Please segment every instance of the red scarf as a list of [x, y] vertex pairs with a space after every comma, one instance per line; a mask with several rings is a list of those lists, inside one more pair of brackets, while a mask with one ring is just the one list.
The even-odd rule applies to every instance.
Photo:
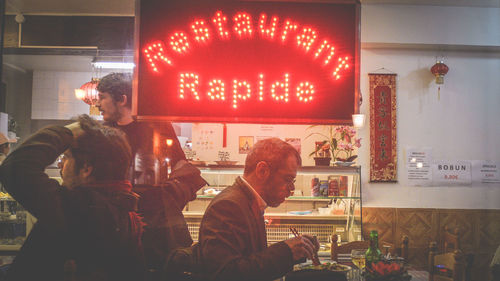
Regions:
[[[126, 180], [122, 180], [118, 181], [101, 181], [97, 183], [93, 183], [86, 186], [92, 188], [99, 188], [97, 189], [103, 188], [107, 192], [128, 192], [133, 195], [139, 198], [139, 195], [133, 192], [132, 191], [132, 186], [130, 181]], [[134, 211], [128, 212], [129, 216], [129, 221], [132, 232], [139, 246], [142, 247], [141, 239], [143, 232], [143, 226], [146, 225], [142, 222], [142, 218]]]

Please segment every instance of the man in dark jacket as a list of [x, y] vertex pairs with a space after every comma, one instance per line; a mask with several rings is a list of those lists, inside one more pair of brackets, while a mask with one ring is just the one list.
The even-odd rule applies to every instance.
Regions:
[[[157, 123], [154, 127], [147, 123], [138, 121], [133, 118], [131, 109], [132, 93], [132, 78], [130, 74], [124, 73], [112, 73], [103, 77], [100, 81], [97, 88], [99, 92], [97, 105], [106, 124], [121, 130], [126, 134], [132, 150], [133, 160], [131, 167], [135, 192], [140, 193], [139, 212], [143, 217], [146, 224], [143, 239], [143, 243], [146, 262], [148, 269], [148, 279], [161, 278], [162, 270], [173, 249], [179, 248], [188, 249], [193, 242], [183, 215], [182, 210], [188, 202], [196, 198], [196, 192], [207, 183], [200, 175], [200, 170], [187, 162], [172, 125], [170, 122]], [[160, 176], [156, 175], [153, 168], [155, 157], [163, 160], [166, 156], [170, 159], [171, 173], [168, 179], [154, 180]], [[154, 137], [162, 139], [172, 139], [172, 145], [168, 147], [161, 147], [165, 142], [157, 141], [158, 147], [153, 147]], [[171, 258], [170, 268], [180, 268], [175, 262], [176, 258]], [[170, 272], [163, 272], [167, 276]], [[161, 150], [167, 148], [167, 152]]]
[[[70, 274], [78, 280], [142, 280], [144, 273], [144, 261], [140, 241], [143, 223], [135, 211], [139, 197], [131, 191], [132, 186], [126, 178], [131, 156], [130, 148], [122, 132], [112, 128], [103, 126], [86, 116], [80, 116], [78, 122], [65, 126], [50, 126], [38, 131], [8, 156], [0, 168], [0, 179], [9, 193], [28, 211], [37, 218], [37, 222], [8, 271], [6, 280], [63, 280], [65, 273]], [[54, 162], [62, 152], [64, 157], [61, 171], [62, 185], [47, 176], [44, 172], [45, 167]]]
[[276, 243], [268, 247], [263, 214], [266, 206], [277, 207], [289, 196], [294, 189], [294, 185], [297, 169], [301, 162], [300, 155], [291, 145], [277, 138], [271, 138], [257, 142], [247, 155], [243, 177], [238, 177], [233, 186], [227, 188], [215, 197], [206, 210], [202, 220], [199, 233], [200, 255], [203, 271], [207, 278], [211, 280], [275, 280], [293, 269], [293, 265], [303, 261], [305, 257], [312, 258], [319, 248], [319, 243], [313, 236], [303, 235]]

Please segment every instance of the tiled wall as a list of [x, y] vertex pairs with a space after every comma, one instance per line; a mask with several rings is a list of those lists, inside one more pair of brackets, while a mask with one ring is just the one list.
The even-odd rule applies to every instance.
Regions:
[[32, 105], [31, 118], [35, 119], [68, 120], [80, 114], [89, 114], [89, 105], [80, 100], [75, 97], [74, 90], [86, 82], [90, 81], [91, 77], [91, 73], [85, 72], [68, 72], [46, 71], [33, 71], [33, 78]]

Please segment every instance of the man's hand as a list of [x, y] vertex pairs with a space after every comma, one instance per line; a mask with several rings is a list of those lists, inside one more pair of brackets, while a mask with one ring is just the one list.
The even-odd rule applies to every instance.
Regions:
[[297, 261], [303, 258], [307, 258], [312, 259], [319, 249], [319, 243], [316, 237], [311, 236], [306, 234], [283, 241], [288, 245], [292, 252], [294, 261]]
[[84, 132], [81, 127], [79, 122], [75, 122], [70, 124], [69, 124], [65, 126], [67, 128], [71, 130], [72, 132], [74, 140], [75, 139], [79, 136], [83, 134]]

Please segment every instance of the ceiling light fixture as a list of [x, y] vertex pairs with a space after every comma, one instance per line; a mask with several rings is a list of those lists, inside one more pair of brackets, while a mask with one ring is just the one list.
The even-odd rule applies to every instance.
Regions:
[[104, 61], [98, 61], [100, 62], [95, 62], [91, 63], [93, 64], [95, 68], [108, 69], [128, 69], [130, 70], [134, 68], [135, 66], [135, 64], [131, 62], [118, 62]]

